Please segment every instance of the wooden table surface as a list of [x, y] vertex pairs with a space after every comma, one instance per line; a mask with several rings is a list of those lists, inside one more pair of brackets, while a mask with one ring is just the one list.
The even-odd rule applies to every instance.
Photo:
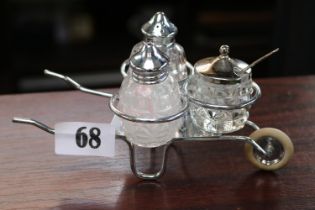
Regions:
[[[54, 145], [53, 136], [32, 126], [11, 123], [12, 116], [31, 117], [52, 126], [57, 122], [72, 121], [109, 122], [113, 116], [108, 107], [108, 99], [84, 94], [78, 91], [56, 92], [29, 94], [7, 95], [0, 96], [0, 209], [55, 209], [60, 210], [97, 209], [233, 209], [237, 210], [252, 209], [315, 209], [315, 76], [263, 79], [255, 81], [261, 86], [263, 95], [252, 108], [250, 119], [262, 127], [273, 127], [281, 129], [290, 136], [295, 146], [295, 155], [286, 167], [275, 172], [263, 172], [253, 167], [245, 158], [243, 144], [238, 142], [192, 142], [178, 143], [169, 150], [169, 159], [165, 175], [157, 181], [141, 181], [133, 175], [130, 169], [128, 148], [124, 142], [117, 141], [115, 158], [68, 156], [58, 156], [54, 154]], [[243, 131], [246, 136], [251, 132], [248, 128]]]

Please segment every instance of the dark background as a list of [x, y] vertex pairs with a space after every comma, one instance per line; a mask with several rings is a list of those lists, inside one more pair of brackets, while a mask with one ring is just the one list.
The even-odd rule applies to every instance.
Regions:
[[128, 56], [133, 46], [143, 38], [139, 28], [157, 11], [164, 11], [172, 22], [178, 27], [179, 31], [176, 39], [184, 48], [188, 59], [192, 64], [201, 58], [218, 55], [218, 49], [221, 44], [229, 44], [231, 49], [230, 56], [243, 60], [248, 63], [275, 48], [279, 47], [281, 52], [253, 68], [253, 78], [281, 76], [313, 74], [315, 70], [312, 64], [315, 59], [313, 51], [314, 47], [315, 27], [315, 3], [311, 1], [294, 1], [276, 0], [254, 1], [245, 0], [235, 1], [162, 1], [154, 2], [126, 1], [68, 0], [5, 0], [0, 2], [2, 19], [1, 47], [2, 51], [0, 89], [0, 93], [13, 93], [47, 91], [71, 88], [61, 81], [43, 75], [43, 69], [48, 69], [71, 76], [82, 84], [92, 88], [98, 88], [118, 86], [122, 79], [119, 72], [120, 65]]

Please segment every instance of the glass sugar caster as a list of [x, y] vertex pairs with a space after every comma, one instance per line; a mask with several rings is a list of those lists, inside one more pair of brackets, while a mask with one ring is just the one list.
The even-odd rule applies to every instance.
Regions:
[[[252, 84], [252, 80], [251, 67], [242, 72], [248, 65], [248, 64], [238, 59], [233, 59], [229, 57], [229, 46], [223, 44], [220, 48], [220, 56], [205, 58], [197, 61], [194, 67], [194, 74], [190, 76], [187, 85], [187, 91], [188, 97], [196, 103], [190, 103], [190, 107], [189, 110], [192, 122], [196, 126], [207, 132], [218, 134], [229, 133], [243, 128], [249, 116], [249, 106], [241, 108], [237, 108], [237, 106], [249, 100], [253, 91]], [[219, 107], [227, 107], [225, 106], [236, 107], [232, 109], [222, 109]], [[204, 106], [201, 104], [215, 105], [214, 108]]]
[[[142, 118], [159, 118], [168, 116], [178, 112], [182, 108], [180, 91], [178, 83], [174, 79], [169, 73], [167, 68], [168, 60], [152, 43], [144, 43], [141, 49], [130, 57], [129, 64], [128, 74], [123, 81], [119, 93], [119, 101], [118, 106], [121, 111], [131, 116]], [[158, 147], [164, 145], [173, 138], [180, 125], [179, 120], [180, 119], [165, 123], [145, 123], [133, 122], [122, 119], [122, 126], [127, 139], [132, 143], [142, 147]]]
[[173, 77], [176, 81], [178, 81], [181, 87], [184, 83], [188, 77], [189, 72], [189, 68], [192, 68], [188, 61], [187, 63], [184, 48], [174, 40], [177, 33], [177, 28], [167, 17], [163, 12], [157, 12], [149, 21], [142, 26], [141, 30], [144, 36], [144, 40], [136, 44], [133, 48], [131, 52], [131, 56], [136, 53], [142, 48], [145, 43], [149, 42], [153, 43], [155, 47], [159, 49], [163, 54], [167, 56], [169, 60], [167, 68], [169, 72]]

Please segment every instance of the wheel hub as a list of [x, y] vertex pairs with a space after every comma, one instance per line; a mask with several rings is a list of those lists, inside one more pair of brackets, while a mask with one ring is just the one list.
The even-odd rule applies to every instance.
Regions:
[[265, 165], [270, 165], [275, 164], [281, 161], [284, 156], [284, 149], [282, 145], [279, 141], [274, 138], [270, 137], [261, 137], [261, 138], [257, 140], [257, 143], [265, 150], [267, 154], [265, 155], [260, 152], [255, 148], [254, 149], [254, 154], [256, 159], [260, 162]]

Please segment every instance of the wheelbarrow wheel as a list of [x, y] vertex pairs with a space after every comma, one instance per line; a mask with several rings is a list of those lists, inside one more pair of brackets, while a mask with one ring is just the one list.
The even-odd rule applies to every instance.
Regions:
[[245, 150], [246, 156], [251, 163], [255, 166], [263, 170], [276, 170], [281, 168], [286, 165], [291, 158], [294, 152], [294, 147], [291, 140], [285, 133], [280, 130], [273, 128], [265, 128], [254, 131], [249, 137], [257, 142], [257, 144], [261, 146], [261, 148], [265, 150], [267, 154], [265, 155], [263, 154], [251, 144], [247, 143], [245, 146]]

